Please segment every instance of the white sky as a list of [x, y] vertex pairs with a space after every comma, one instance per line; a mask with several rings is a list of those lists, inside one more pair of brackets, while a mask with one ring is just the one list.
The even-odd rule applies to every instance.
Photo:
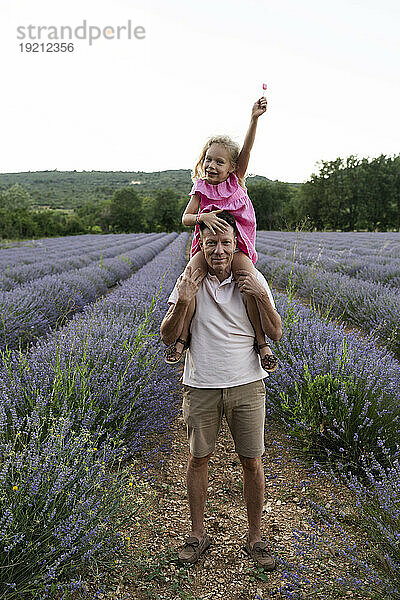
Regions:
[[[212, 134], [226, 133], [241, 143], [247, 130], [252, 103], [262, 95], [262, 82], [268, 83], [268, 111], [259, 120], [248, 172], [286, 181], [306, 181], [316, 168], [316, 162], [354, 154], [368, 156], [399, 154], [400, 60], [400, 3], [396, 0], [338, 0], [328, 2], [319, 0], [206, 0], [196, 1], [174, 0], [0, 0], [0, 47], [2, 66], [0, 172], [47, 170], [104, 170], [147, 171], [192, 168], [206, 139]], [[92, 45], [76, 40], [74, 54], [21, 53], [15, 28], [30, 25], [81, 25], [85, 18], [88, 25], [109, 26], [126, 25], [129, 18], [134, 26], [143, 26], [147, 32], [144, 40], [99, 40]]]

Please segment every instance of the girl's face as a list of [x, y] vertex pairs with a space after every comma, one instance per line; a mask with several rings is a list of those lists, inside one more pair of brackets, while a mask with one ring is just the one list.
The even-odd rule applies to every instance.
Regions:
[[203, 165], [207, 183], [216, 185], [226, 180], [230, 173], [234, 171], [234, 169], [231, 164], [229, 154], [225, 147], [221, 144], [213, 143], [207, 151], [205, 157]]

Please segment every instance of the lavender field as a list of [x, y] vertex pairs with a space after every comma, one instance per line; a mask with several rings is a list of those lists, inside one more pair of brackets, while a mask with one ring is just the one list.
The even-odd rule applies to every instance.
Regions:
[[[88, 253], [83, 250], [79, 237], [70, 240], [66, 247], [62, 242], [58, 251], [52, 251], [47, 246], [37, 249], [33, 252], [22, 249], [12, 259], [14, 250], [4, 251], [5, 256], [1, 257], [4, 273], [0, 284], [8, 290], [0, 292], [1, 329], [0, 336], [0, 347], [17, 348], [23, 346], [42, 335], [56, 325], [61, 325], [75, 313], [104, 294], [107, 290], [126, 278], [153, 258], [175, 238], [177, 234], [168, 234], [130, 235], [111, 243], [104, 249], [105, 242], [92, 240], [93, 246]], [[32, 259], [32, 254], [37, 257]]]
[[[132, 475], [132, 470], [120, 466], [141, 449], [152, 434], [167, 434], [177, 409], [176, 395], [177, 378], [160, 359], [159, 325], [173, 284], [184, 267], [188, 234], [170, 234], [136, 247], [130, 255], [137, 272], [126, 280], [127, 273], [122, 271], [123, 282], [105, 297], [93, 292], [88, 302], [63, 327], [50, 330], [24, 351], [4, 347], [0, 372], [1, 405], [0, 410], [0, 477], [3, 491], [0, 512], [0, 598], [60, 597], [68, 592], [85, 592], [84, 580], [81, 575], [99, 564], [105, 569], [124, 557], [125, 541], [118, 533], [124, 520], [131, 523], [141, 504], [140, 489], [146, 479], [143, 474]], [[152, 447], [152, 453], [165, 452], [168, 446], [168, 434]], [[77, 282], [81, 285], [85, 279], [77, 268]], [[54, 291], [53, 286], [41, 289]]]
[[257, 249], [259, 253], [259, 268], [274, 286], [284, 288], [290, 283], [299, 298], [307, 299], [320, 311], [370, 334], [400, 357], [400, 233], [310, 233], [306, 232], [292, 233], [268, 232], [262, 231], [257, 235]]
[[[289, 432], [296, 446], [320, 463], [322, 456], [354, 494], [356, 514], [360, 515], [364, 534], [374, 549], [376, 559], [372, 564], [352, 549], [347, 556], [359, 566], [366, 579], [341, 581], [342, 585], [349, 584], [352, 589], [367, 589], [372, 598], [400, 599], [400, 466], [399, 462], [400, 416], [400, 296], [398, 288], [400, 271], [400, 233], [321, 233], [260, 231], [257, 236], [258, 267], [273, 286], [278, 310], [283, 320], [283, 338], [274, 346], [281, 367], [268, 382], [267, 403], [270, 417], [279, 420]], [[308, 536], [299, 535], [299, 553], [311, 553], [315, 545], [316, 530]], [[344, 535], [341, 523], [322, 507], [320, 517]]]
[[[170, 429], [180, 409], [178, 371], [164, 364], [158, 326], [167, 309], [167, 297], [184, 266], [189, 234], [158, 234], [83, 236], [38, 241], [0, 250], [1, 363], [0, 368], [0, 599], [101, 598], [102, 588], [88, 596], [86, 584], [95, 571], [110, 571], [127, 560], [126, 541], [121, 534], [125, 522], [141, 528], [150, 474], [136, 467], [139, 454], [147, 465], [171, 451]], [[400, 317], [399, 284], [400, 238], [395, 234], [302, 234], [258, 232], [259, 267], [271, 283], [283, 325], [283, 338], [274, 344], [280, 367], [267, 381], [267, 420], [274, 419], [290, 434], [293, 446], [322, 465], [331, 465], [334, 473], [351, 488], [364, 531], [380, 558], [368, 562], [354, 550], [351, 557], [364, 575], [362, 584], [348, 576], [348, 589], [364, 588], [377, 600], [400, 598], [400, 490], [399, 441], [400, 437], [399, 334], [396, 328]], [[300, 539], [299, 552], [308, 552], [314, 542], [312, 536]], [[348, 330], [347, 324], [356, 325], [363, 331]]]

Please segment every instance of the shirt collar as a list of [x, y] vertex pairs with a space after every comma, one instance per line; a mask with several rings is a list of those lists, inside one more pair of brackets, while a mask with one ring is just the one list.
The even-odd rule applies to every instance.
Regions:
[[207, 273], [207, 277], [213, 280], [214, 280], [218, 281], [219, 285], [223, 285], [231, 283], [233, 280], [233, 272], [231, 271], [230, 275], [224, 280], [221, 282], [220, 283], [216, 275], [214, 275], [209, 272]]

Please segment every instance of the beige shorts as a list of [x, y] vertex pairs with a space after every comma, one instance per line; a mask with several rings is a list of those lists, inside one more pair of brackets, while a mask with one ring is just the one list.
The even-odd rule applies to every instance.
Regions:
[[264, 452], [265, 392], [264, 381], [261, 379], [251, 383], [224, 389], [199, 388], [183, 385], [183, 416], [187, 429], [190, 452], [194, 457], [200, 458], [214, 452], [216, 441], [221, 425], [224, 414], [234, 441], [236, 452], [242, 456], [252, 458], [261, 456]]

